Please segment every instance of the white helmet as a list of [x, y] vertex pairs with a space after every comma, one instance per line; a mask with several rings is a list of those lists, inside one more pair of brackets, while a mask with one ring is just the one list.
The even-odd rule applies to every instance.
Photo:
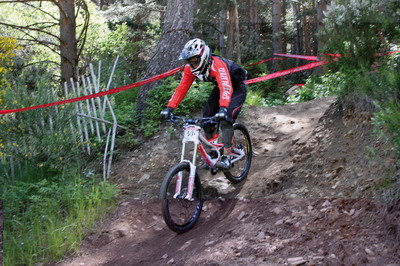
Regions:
[[186, 43], [178, 59], [179, 60], [185, 60], [191, 66], [191, 70], [193, 74], [198, 75], [202, 74], [209, 62], [211, 54], [211, 49], [207, 46], [203, 40], [197, 38], [191, 40]]

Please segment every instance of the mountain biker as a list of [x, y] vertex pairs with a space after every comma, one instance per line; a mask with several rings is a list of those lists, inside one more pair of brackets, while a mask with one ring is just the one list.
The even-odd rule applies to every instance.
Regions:
[[[224, 154], [221, 159], [221, 163], [220, 167], [227, 169], [231, 167], [230, 159], [232, 139], [234, 131], [233, 124], [238, 116], [247, 94], [245, 83], [247, 71], [234, 62], [230, 60], [214, 55], [209, 47], [203, 40], [197, 38], [191, 40], [186, 43], [178, 59], [179, 60], [185, 60], [185, 65], [182, 79], [168, 103], [166, 108], [161, 113], [162, 119], [170, 119], [174, 110], [184, 98], [193, 82], [196, 78], [201, 81], [211, 82], [215, 85], [203, 109], [203, 117], [215, 116], [220, 123], [224, 148]], [[211, 139], [215, 133], [215, 126], [211, 124], [205, 124], [203, 128], [207, 139]]]

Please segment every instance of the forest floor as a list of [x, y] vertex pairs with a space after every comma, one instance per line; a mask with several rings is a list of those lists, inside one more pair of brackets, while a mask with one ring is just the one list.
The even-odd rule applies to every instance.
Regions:
[[205, 170], [199, 170], [205, 191], [206, 199], [201, 217], [195, 228], [186, 233], [179, 235], [168, 229], [163, 220], [158, 195], [162, 179], [169, 168], [179, 160], [180, 146], [179, 131], [163, 130], [133, 151], [124, 151], [114, 166], [113, 180], [122, 190], [116, 211], [88, 234], [77, 254], [62, 261], [58, 265], [281, 265], [335, 265], [339, 264], [400, 265], [399, 235], [400, 208], [389, 208], [373, 199], [377, 190], [391, 174], [397, 172], [395, 159], [384, 145], [373, 137], [370, 115], [342, 110], [334, 98], [324, 98], [308, 102], [267, 108], [259, 107], [250, 107], [244, 110], [239, 121], [245, 124], [252, 137], [254, 156], [250, 172], [246, 181], [233, 186], [220, 174], [212, 176]]

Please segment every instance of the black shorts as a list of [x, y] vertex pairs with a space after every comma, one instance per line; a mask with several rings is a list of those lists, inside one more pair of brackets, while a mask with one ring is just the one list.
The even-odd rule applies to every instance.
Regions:
[[[246, 98], [247, 92], [246, 86], [243, 82], [238, 85], [234, 86], [230, 104], [227, 109], [228, 115], [227, 121], [234, 123], [239, 114], [244, 103]], [[219, 104], [220, 92], [219, 94], [219, 89], [216, 85], [212, 91], [210, 95], [208, 100], [204, 106], [203, 111], [203, 117], [208, 117], [213, 116], [218, 112], [220, 107]]]

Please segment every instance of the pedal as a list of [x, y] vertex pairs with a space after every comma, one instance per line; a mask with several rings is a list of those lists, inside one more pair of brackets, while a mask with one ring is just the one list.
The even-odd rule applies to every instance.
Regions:
[[218, 169], [216, 169], [212, 168], [211, 170], [210, 168], [210, 171], [212, 175], [216, 175], [218, 173]]

